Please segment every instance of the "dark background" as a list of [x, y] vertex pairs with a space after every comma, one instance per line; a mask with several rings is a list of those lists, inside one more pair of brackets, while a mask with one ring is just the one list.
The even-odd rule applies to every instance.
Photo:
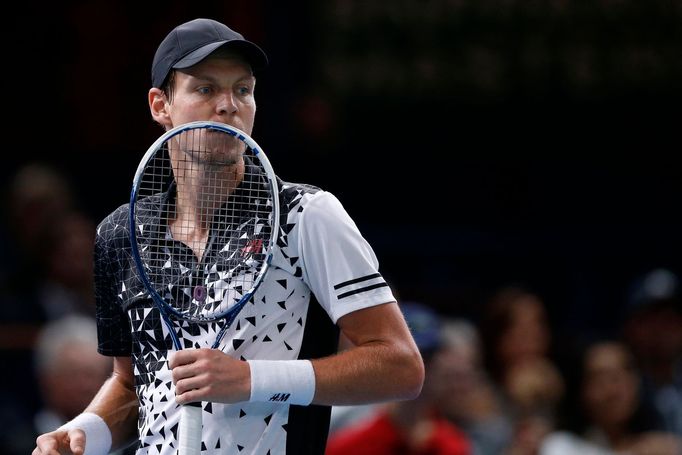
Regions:
[[544, 297], [555, 323], [566, 330], [612, 331], [628, 301], [633, 280], [656, 266], [682, 271], [680, 204], [682, 173], [679, 166], [682, 87], [682, 2], [657, 0], [547, 1], [440, 0], [424, 1], [378, 0], [332, 0], [290, 3], [270, 1], [182, 2], [49, 2], [38, 7], [28, 2], [16, 5], [20, 12], [7, 17], [4, 56], [5, 146], [1, 178], [6, 183], [19, 165], [36, 160], [54, 165], [69, 176], [84, 211], [98, 221], [126, 200], [138, 159], [161, 131], [150, 119], [146, 102], [152, 56], [159, 42], [177, 24], [198, 17], [211, 17], [230, 25], [267, 50], [272, 65], [258, 77], [257, 97], [259, 109], [254, 135], [283, 179], [314, 184], [335, 193], [375, 248], [383, 272], [403, 300], [422, 300], [448, 315], [476, 317], [482, 303], [499, 285], [524, 283]]

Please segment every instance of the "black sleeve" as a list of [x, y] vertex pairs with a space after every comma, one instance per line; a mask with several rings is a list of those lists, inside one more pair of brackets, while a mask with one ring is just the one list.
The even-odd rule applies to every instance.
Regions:
[[118, 297], [122, 274], [121, 267], [125, 266], [119, 258], [119, 254], [113, 246], [117, 244], [112, 237], [118, 229], [113, 225], [111, 218], [107, 218], [98, 228], [95, 244], [94, 261], [94, 272], [96, 307], [96, 315], [98, 331], [98, 350], [101, 354], [109, 356], [127, 356], [131, 354], [132, 338], [128, 318]]

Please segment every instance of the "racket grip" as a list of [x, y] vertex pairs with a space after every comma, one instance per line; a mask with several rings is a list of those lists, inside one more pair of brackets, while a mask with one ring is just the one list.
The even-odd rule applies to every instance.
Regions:
[[190, 403], [181, 407], [180, 421], [178, 430], [179, 434], [179, 448], [178, 455], [200, 455], [201, 451], [202, 433], [202, 410], [201, 403]]

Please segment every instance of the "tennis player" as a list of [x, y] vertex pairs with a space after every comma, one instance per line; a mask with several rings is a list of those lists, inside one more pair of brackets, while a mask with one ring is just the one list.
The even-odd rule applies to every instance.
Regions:
[[[115, 357], [113, 374], [84, 412], [63, 427], [39, 437], [33, 455], [66, 453], [100, 455], [133, 442], [139, 454], [177, 454], [179, 404], [203, 402], [202, 454], [324, 454], [331, 406], [416, 398], [425, 378], [422, 359], [391, 291], [378, 269], [377, 257], [339, 201], [330, 193], [308, 185], [280, 182], [282, 227], [271, 267], [262, 285], [228, 330], [221, 349], [208, 349], [220, 324], [188, 325], [179, 333], [184, 346], [198, 348], [175, 351], [157, 309], [146, 296], [130, 257], [128, 206], [119, 207], [98, 226], [95, 259], [99, 353]], [[222, 23], [207, 19], [197, 19], [175, 27], [159, 45], [152, 64], [152, 85], [148, 98], [152, 118], [166, 129], [198, 119], [226, 123], [251, 134], [256, 111], [255, 75], [267, 66], [267, 57], [259, 47]], [[337, 353], [340, 332], [350, 341], [350, 348]]]

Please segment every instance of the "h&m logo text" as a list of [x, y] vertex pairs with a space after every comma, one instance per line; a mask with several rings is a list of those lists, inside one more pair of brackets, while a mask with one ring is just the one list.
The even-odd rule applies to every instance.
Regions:
[[285, 402], [289, 399], [291, 394], [289, 393], [276, 393], [269, 398], [269, 401], [274, 402]]

